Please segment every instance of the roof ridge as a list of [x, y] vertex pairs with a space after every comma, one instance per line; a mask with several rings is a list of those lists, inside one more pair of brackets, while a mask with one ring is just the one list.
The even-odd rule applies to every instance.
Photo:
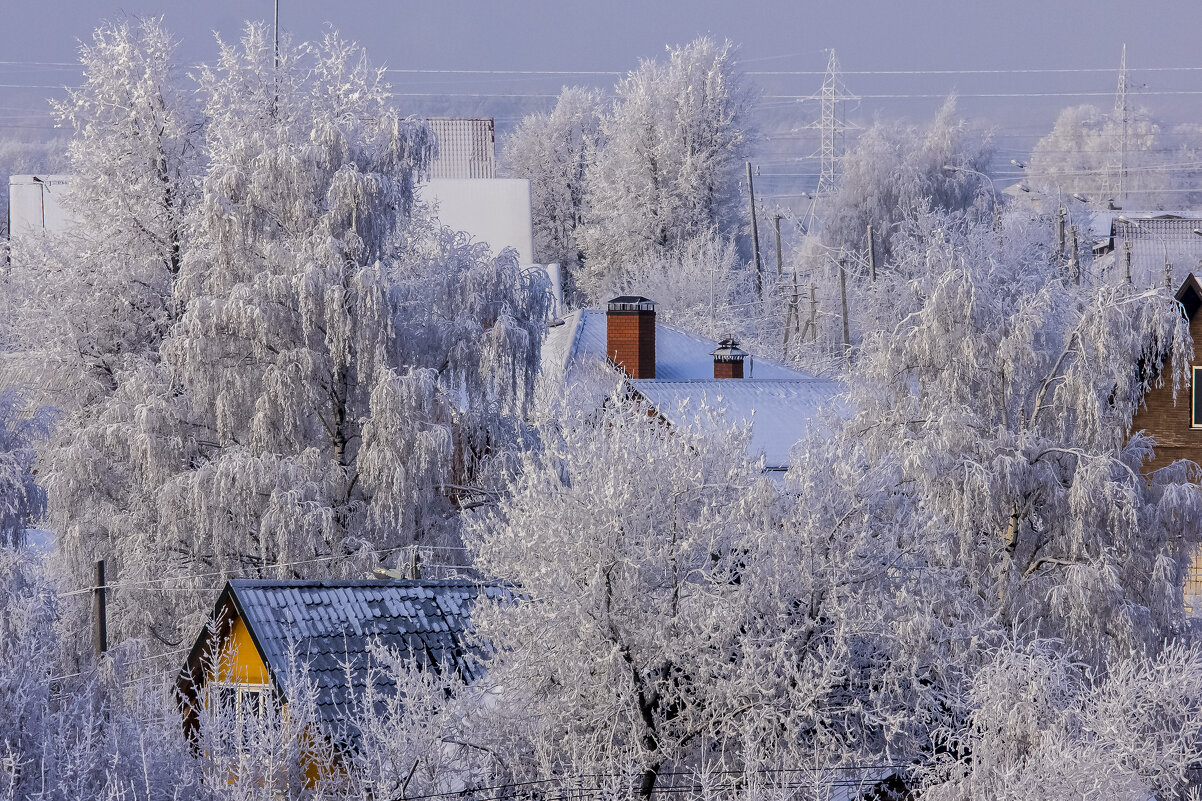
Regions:
[[449, 587], [454, 586], [483, 587], [502, 586], [494, 582], [480, 581], [468, 579], [406, 579], [384, 578], [342, 579], [268, 579], [236, 578], [228, 580], [231, 586], [251, 588], [270, 587], [302, 587], [306, 586], [332, 588], [367, 587]]

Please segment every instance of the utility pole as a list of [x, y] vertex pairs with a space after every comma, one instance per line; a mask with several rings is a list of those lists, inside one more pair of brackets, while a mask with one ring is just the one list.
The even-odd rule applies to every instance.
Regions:
[[1080, 285], [1080, 268], [1078, 256], [1078, 250], [1077, 229], [1075, 225], [1069, 227], [1069, 239], [1070, 249], [1068, 265], [1068, 272], [1074, 280], [1075, 284]]
[[789, 297], [784, 325], [783, 338], [783, 348], [786, 359], [788, 356], [788, 347], [790, 339], [790, 326], [794, 324], [795, 317], [798, 313], [797, 307], [798, 301], [797, 275], [795, 270], [792, 275], [792, 292]]
[[1066, 210], [1062, 205], [1058, 208], [1055, 226], [1056, 246], [1055, 248], [1054, 257], [1057, 262], [1064, 256], [1065, 250], [1065, 234]]
[[811, 281], [810, 290], [810, 318], [808, 324], [811, 334], [812, 341], [816, 342], [817, 338], [816, 319], [817, 306], [816, 291], [816, 285]]
[[751, 161], [746, 161], [746, 170], [749, 195], [753, 250], [756, 274], [756, 285], [757, 297], [761, 300], [763, 299], [762, 284], [762, 266], [760, 253], [753, 183], [752, 168]]
[[845, 258], [841, 253], [838, 261], [841, 296], [842, 312], [842, 324], [843, 342], [845, 357], [850, 358], [850, 345], [846, 280]]
[[1125, 239], [1123, 246], [1123, 261], [1125, 269], [1125, 282], [1129, 285], [1133, 283], [1132, 276], [1132, 249], [1130, 239]]
[[870, 223], [867, 227], [867, 250], [870, 280], [874, 283], [876, 279], [875, 258], [874, 250], [873, 227]]
[[105, 564], [103, 559], [95, 562], [94, 591], [95, 641], [98, 659], [107, 652], [107, 622], [106, 599]]
[[274, 0], [274, 18], [273, 25], [274, 51], [273, 74], [278, 72], [279, 62], [279, 0]]
[[777, 213], [774, 217], [774, 223], [777, 247], [777, 257], [778, 279], [782, 278], [783, 272], [783, 258], [780, 225], [781, 215]]

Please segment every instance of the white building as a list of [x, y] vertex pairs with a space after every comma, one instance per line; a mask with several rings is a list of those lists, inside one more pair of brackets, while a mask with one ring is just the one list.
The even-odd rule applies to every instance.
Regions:
[[34, 231], [50, 231], [54, 233], [63, 233], [69, 230], [73, 221], [62, 201], [70, 194], [72, 175], [15, 175], [10, 177], [9, 188], [9, 233], [15, 240]]

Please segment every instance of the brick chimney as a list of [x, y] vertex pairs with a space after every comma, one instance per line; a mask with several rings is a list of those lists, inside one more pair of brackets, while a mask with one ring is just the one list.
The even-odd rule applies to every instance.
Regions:
[[607, 356], [617, 366], [624, 370], [630, 377], [638, 379], [655, 379], [655, 302], [640, 296], [620, 296], [609, 301], [607, 308]]
[[742, 379], [744, 375], [744, 359], [748, 354], [739, 348], [737, 343], [733, 337], [728, 337], [720, 342], [718, 348], [711, 352], [714, 359], [714, 379], [720, 379], [733, 378]]

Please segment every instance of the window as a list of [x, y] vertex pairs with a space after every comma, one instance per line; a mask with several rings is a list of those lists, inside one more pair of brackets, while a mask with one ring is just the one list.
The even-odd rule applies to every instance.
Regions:
[[1202, 428], [1202, 366], [1194, 366], [1192, 369], [1192, 404], [1191, 427], [1196, 428]]

